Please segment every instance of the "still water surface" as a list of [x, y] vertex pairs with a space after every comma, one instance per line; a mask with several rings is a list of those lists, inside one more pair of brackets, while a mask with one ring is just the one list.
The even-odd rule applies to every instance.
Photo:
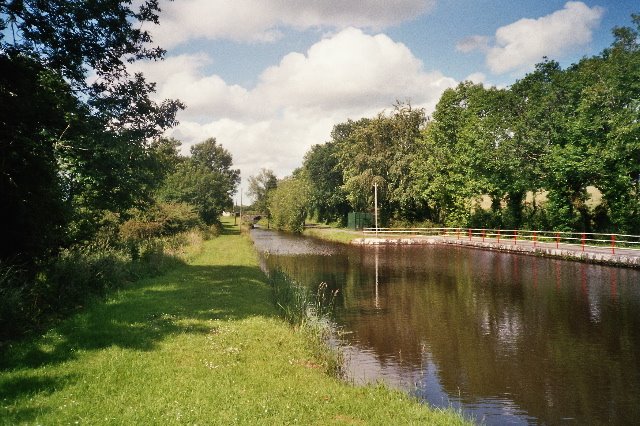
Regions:
[[469, 417], [487, 424], [637, 424], [640, 420], [640, 271], [449, 246], [401, 246], [361, 247], [341, 245], [262, 230], [253, 230], [252, 237], [267, 269], [280, 268], [302, 284], [315, 287], [323, 281], [338, 291], [334, 321], [347, 333], [342, 336], [348, 376], [357, 383], [382, 381], [407, 391], [434, 406], [459, 408]]

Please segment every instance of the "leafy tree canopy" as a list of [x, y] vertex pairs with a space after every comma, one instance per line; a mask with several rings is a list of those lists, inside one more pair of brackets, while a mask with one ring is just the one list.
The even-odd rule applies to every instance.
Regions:
[[269, 194], [269, 207], [272, 217], [272, 224], [277, 229], [300, 234], [303, 230], [308, 211], [308, 186], [304, 179], [293, 177], [289, 177], [278, 182], [278, 186]]
[[254, 202], [253, 206], [256, 211], [269, 215], [268, 204], [268, 199], [269, 193], [277, 187], [277, 178], [272, 170], [264, 168], [262, 168], [258, 174], [254, 176], [250, 176], [248, 180], [249, 184], [247, 194], [253, 198]]
[[203, 221], [208, 224], [216, 223], [223, 210], [232, 206], [232, 197], [240, 180], [240, 172], [236, 169], [231, 169], [232, 163], [232, 155], [221, 146], [217, 144], [213, 137], [199, 144], [195, 145], [191, 148], [191, 156], [179, 162], [174, 172], [168, 175], [163, 186], [159, 191], [159, 196], [162, 200], [172, 202], [182, 202], [187, 203], [195, 207]]
[[3, 200], [13, 200], [3, 212], [2, 235], [15, 235], [9, 248], [0, 254], [5, 259], [21, 258], [28, 261], [51, 253], [59, 246], [91, 238], [103, 210], [122, 211], [149, 198], [155, 177], [150, 169], [154, 153], [148, 145], [166, 129], [176, 124], [175, 114], [183, 105], [174, 99], [156, 103], [150, 97], [156, 87], [140, 74], [130, 75], [126, 64], [142, 59], [159, 60], [165, 52], [154, 46], [144, 24], [157, 24], [160, 10], [156, 0], [141, 1], [135, 9], [130, 1], [102, 0], [1, 0], [0, 5], [0, 122], [2, 129], [0, 133], [0, 195]]

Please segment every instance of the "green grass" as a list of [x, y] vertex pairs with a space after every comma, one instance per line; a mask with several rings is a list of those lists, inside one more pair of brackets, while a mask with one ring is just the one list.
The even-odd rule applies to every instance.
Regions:
[[463, 422], [456, 413], [426, 408], [401, 393], [379, 386], [355, 387], [327, 374], [316, 355], [318, 342], [280, 318], [271, 300], [266, 278], [259, 268], [254, 250], [249, 239], [228, 225], [225, 235], [206, 242], [203, 253], [164, 276], [143, 280], [113, 294], [104, 302], [96, 302], [40, 337], [5, 348], [0, 356], [0, 424], [370, 424], [459, 424]]

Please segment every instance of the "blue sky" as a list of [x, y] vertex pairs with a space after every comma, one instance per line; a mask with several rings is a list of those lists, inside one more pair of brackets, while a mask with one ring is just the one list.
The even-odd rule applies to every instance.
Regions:
[[326, 141], [334, 124], [391, 109], [395, 100], [410, 100], [413, 105], [432, 111], [442, 91], [467, 78], [487, 85], [508, 86], [526, 74], [545, 56], [558, 61], [565, 67], [585, 56], [596, 55], [612, 43], [612, 27], [631, 25], [630, 13], [640, 13], [640, 1], [586, 0], [582, 1], [530, 0], [398, 0], [322, 0], [162, 0], [161, 25], [153, 29], [154, 41], [168, 50], [166, 60], [157, 64], [143, 63], [134, 66], [158, 84], [158, 98], [180, 98], [189, 107], [178, 116], [182, 123], [168, 134], [183, 141], [183, 150], [209, 137], [214, 137], [233, 154], [235, 165], [241, 169], [243, 181], [263, 167], [273, 169], [280, 178], [301, 165], [304, 153], [314, 144]]

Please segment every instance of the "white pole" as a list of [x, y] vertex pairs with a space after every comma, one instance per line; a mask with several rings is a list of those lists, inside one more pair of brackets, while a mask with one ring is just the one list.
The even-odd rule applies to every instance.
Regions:
[[377, 194], [377, 182], [374, 182], [374, 205], [375, 217], [376, 237], [378, 236], [378, 208], [377, 203], [378, 205]]

